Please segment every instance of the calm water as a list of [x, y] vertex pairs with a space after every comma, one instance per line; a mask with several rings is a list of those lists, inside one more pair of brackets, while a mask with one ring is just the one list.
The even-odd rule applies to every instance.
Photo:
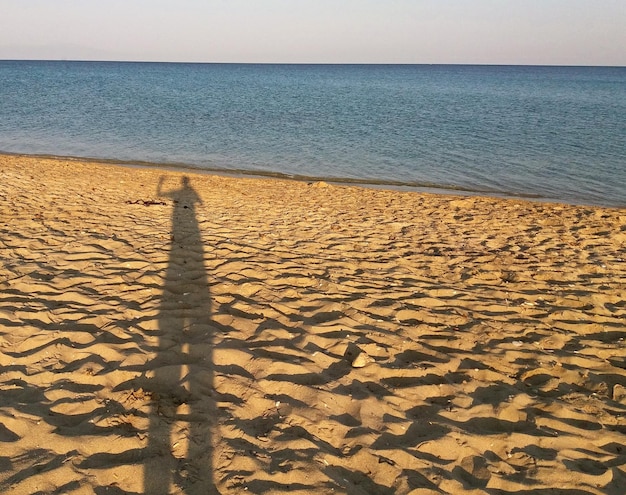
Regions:
[[391, 185], [427, 186], [582, 203], [626, 207], [626, 68], [458, 66], [256, 65], [0, 61], [0, 150], [5, 152], [109, 159], [114, 161], [188, 165], [202, 168], [291, 175], [325, 179], [353, 179]]

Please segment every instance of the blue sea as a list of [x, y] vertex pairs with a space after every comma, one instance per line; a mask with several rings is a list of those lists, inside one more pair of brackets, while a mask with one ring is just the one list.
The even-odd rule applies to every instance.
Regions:
[[551, 201], [626, 207], [626, 67], [587, 67], [408, 65], [285, 65], [30, 61], [0, 61], [0, 152], [99, 159], [113, 162], [192, 167], [208, 170], [370, 184], [394, 187], [525, 197]]

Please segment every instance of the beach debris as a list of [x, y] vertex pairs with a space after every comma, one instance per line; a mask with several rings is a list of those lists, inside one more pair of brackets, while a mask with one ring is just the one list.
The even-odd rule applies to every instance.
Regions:
[[312, 183], [311, 186], [317, 188], [326, 188], [330, 187], [330, 184], [326, 183], [328, 182], [321, 181], [317, 181], [319, 182]]
[[615, 384], [613, 388], [613, 400], [621, 403], [626, 404], [626, 387], [623, 386], [619, 384]]
[[344, 358], [349, 362], [353, 368], [362, 368], [374, 361], [375, 360], [355, 344], [349, 343], [344, 354]]
[[374, 361], [370, 356], [363, 352], [363, 353], [359, 354], [351, 364], [353, 368], [362, 368], [371, 363]]
[[166, 205], [166, 203], [162, 201], [154, 200], [128, 200], [124, 203], [129, 204], [137, 204], [145, 206], [162, 205]]
[[377, 458], [378, 456], [378, 463], [381, 464], [381, 463], [385, 463], [391, 466], [396, 466], [396, 462], [393, 460], [389, 458], [385, 457], [381, 455], [376, 455]]

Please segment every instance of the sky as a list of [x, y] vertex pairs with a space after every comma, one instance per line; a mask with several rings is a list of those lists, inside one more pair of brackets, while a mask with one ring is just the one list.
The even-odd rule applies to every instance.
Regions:
[[0, 0], [0, 59], [111, 60], [189, 62], [292, 63], [367, 63], [597, 65], [626, 66], [626, 0], [97, 0]]

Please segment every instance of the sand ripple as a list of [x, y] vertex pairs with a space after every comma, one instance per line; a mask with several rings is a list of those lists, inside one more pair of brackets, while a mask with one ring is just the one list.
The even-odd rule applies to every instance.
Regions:
[[54, 493], [385, 493], [594, 494], [626, 493], [626, 212], [619, 210], [479, 198], [447, 197], [269, 180], [237, 179], [177, 173], [28, 158], [0, 157], [0, 492], [9, 494]]

